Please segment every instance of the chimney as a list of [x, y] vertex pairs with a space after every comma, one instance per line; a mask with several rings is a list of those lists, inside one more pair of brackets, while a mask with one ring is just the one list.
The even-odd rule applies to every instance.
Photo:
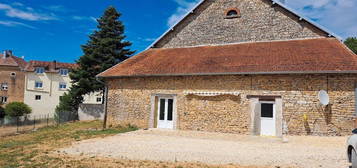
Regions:
[[53, 62], [54, 66], [54, 70], [58, 69], [57, 68], [57, 61], [55, 59]]
[[12, 56], [12, 51], [10, 50], [5, 50], [3, 53], [3, 57], [4, 59], [9, 57]]

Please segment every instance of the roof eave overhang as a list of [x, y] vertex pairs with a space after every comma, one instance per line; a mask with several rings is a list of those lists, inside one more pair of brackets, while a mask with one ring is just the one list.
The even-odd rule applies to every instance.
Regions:
[[168, 77], [173, 76], [171, 77], [178, 76], [208, 76], [227, 75], [273, 75], [292, 74], [357, 74], [357, 70], [352, 70], [350, 71], [286, 71], [266, 72], [235, 72], [229, 73], [231, 72], [223, 73], [198, 73], [172, 74], [160, 74], [132, 75], [128, 75], [108, 76], [101, 76], [97, 75], [96, 77], [101, 78], [115, 78], [134, 77]]

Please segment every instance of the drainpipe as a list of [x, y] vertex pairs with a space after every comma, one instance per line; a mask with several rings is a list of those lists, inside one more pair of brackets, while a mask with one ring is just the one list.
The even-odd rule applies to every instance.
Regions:
[[104, 117], [103, 126], [103, 130], [106, 129], [107, 125], [107, 108], [108, 100], [107, 102], [108, 98], [108, 87], [106, 83], [101, 81], [98, 77], [96, 77], [96, 81], [98, 81], [98, 82], [103, 84], [104, 86], [103, 100], [104, 102]]

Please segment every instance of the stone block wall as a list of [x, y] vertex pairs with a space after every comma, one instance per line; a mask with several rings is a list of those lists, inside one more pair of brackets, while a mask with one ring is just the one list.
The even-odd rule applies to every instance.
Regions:
[[[148, 128], [150, 125], [150, 115], [152, 107], [151, 96], [157, 94], [173, 94], [177, 96], [177, 128], [183, 130], [192, 130], [246, 134], [251, 133], [251, 114], [249, 110], [250, 106], [248, 95], [269, 95], [281, 96], [282, 102], [282, 113], [283, 133], [291, 135], [349, 135], [354, 126], [355, 112], [355, 84], [357, 80], [357, 75], [344, 75], [338, 74], [320, 75], [256, 75], [200, 76], [172, 77], [155, 77], [133, 78], [108, 79], [109, 90], [108, 111], [108, 126], [128, 124], [133, 124], [143, 128]], [[225, 92], [229, 91], [240, 92], [240, 96], [226, 96], [208, 97], [188, 96], [183, 93], [187, 91], [220, 91]], [[319, 106], [318, 93], [321, 90], [327, 90], [330, 96], [331, 105], [325, 108]]]
[[[283, 40], [309, 38], [327, 37], [326, 33], [313, 26], [305, 21], [300, 21], [298, 17], [277, 5], [273, 5], [270, 0], [206, 0], [203, 4], [179, 24], [157, 43], [154, 47], [159, 48], [175, 48], [202, 45], [222, 44], [243, 42], [262, 41]], [[227, 9], [237, 8], [241, 12], [241, 17], [232, 19], [226, 19], [225, 15]]]

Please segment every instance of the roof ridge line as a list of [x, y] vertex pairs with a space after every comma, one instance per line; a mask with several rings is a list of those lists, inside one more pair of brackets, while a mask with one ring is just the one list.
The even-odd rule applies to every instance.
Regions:
[[[53, 61], [49, 61], [35, 60], [30, 60], [27, 62], [31, 63], [29, 62], [38, 62], [49, 63], [53, 63]], [[69, 64], [78, 64], [76, 62], [72, 63], [66, 62], [62, 62], [56, 61], [56, 63], [60, 63]]]

